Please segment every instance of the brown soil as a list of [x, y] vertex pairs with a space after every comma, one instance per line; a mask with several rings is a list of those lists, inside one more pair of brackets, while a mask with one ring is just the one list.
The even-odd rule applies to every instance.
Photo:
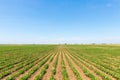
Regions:
[[[6, 76], [0, 80], [5, 80], [5, 79], [13, 74], [17, 74], [15, 73], [23, 68], [21, 68], [11, 73], [10, 75]], [[26, 74], [29, 70], [25, 72], [26, 73], [20, 74], [17, 78], [16, 76], [15, 80], [20, 80], [21, 75], [22, 76]], [[52, 53], [50, 52], [54, 50], [51, 50], [47, 53]], [[36, 61], [41, 60], [39, 59], [37, 60]], [[36, 65], [37, 65], [37, 64], [36, 63]], [[12, 67], [12, 69], [13, 69], [13, 68]], [[31, 68], [30, 67], [30, 69], [31, 69]], [[35, 61], [34, 61], [34, 62], [35, 62]], [[20, 76], [20, 77], [19, 77], [19, 76]]]
[[61, 63], [62, 59], [61, 58], [61, 54], [60, 49], [58, 55], [59, 53], [59, 55], [57, 68], [56, 69], [56, 73], [54, 77], [55, 77], [55, 80], [62, 80], [62, 76], [61, 69]]
[[115, 78], [108, 74], [107, 74], [96, 67], [88, 63], [93, 69], [94, 69], [107, 76], [111, 79], [113, 80], [117, 80]]
[[[2, 80], [7, 80], [5, 79], [12, 75], [17, 73], [19, 70], [23, 69], [23, 67], [19, 69], [6, 76], [1, 79]], [[39, 59], [35, 61], [33, 62], [35, 62], [39, 60]], [[14, 69], [13, 67], [11, 70]], [[22, 75], [21, 73], [20, 75]]]
[[82, 79], [85, 80], [91, 80], [86, 76], [85, 76], [84, 72], [80, 69], [78, 65], [76, 65], [72, 59], [67, 55], [70, 53], [66, 52], [66, 55], [70, 61], [74, 66], [79, 73]]
[[[93, 75], [96, 76], [94, 77], [98, 79], [101, 80], [103, 79], [98, 75], [95, 73], [93, 73], [95, 72], [87, 68], [84, 64], [77, 60], [75, 60], [81, 64], [81, 66], [82, 66], [86, 69]], [[69, 56], [71, 56], [70, 54]], [[75, 58], [74, 57], [74, 59], [75, 59]]]
[[67, 70], [69, 80], [76, 80], [76, 79], [72, 71], [69, 66], [69, 65], [66, 60], [65, 55], [67, 53], [63, 52], [62, 53], [64, 62], [66, 67], [66, 72]]
[[[31, 68], [22, 74], [15, 78], [15, 80], [20, 80], [20, 78], [26, 74], [31, 70], [32, 70], [33, 67]], [[35, 66], [37, 66], [39, 64], [37, 63]], [[41, 59], [42, 58], [38, 59], [41, 60]]]
[[[69, 80], [77, 80], [68, 63], [66, 59], [66, 57], [67, 57], [78, 72], [80, 76], [82, 79], [83, 80], [90, 80], [90, 78], [86, 76], [82, 70], [74, 61], [71, 57], [72, 57], [78, 62], [93, 75], [97, 78], [97, 79], [102, 80], [102, 77], [101, 76], [96, 74], [95, 71], [96, 70], [105, 75], [109, 77], [110, 79], [115, 80], [116, 80], [115, 78], [108, 74], [107, 74], [103, 71], [99, 69], [91, 63], [89, 63], [90, 61], [87, 62], [87, 59], [85, 60], [80, 59], [83, 61], [78, 60], [70, 54], [70, 52], [66, 50], [64, 46], [59, 46], [54, 50], [52, 50], [48, 52], [49, 54], [50, 57], [54, 57], [53, 58], [53, 59], [50, 63], [50, 58], [44, 65], [41, 66], [44, 66], [46, 64], [50, 65], [49, 66], [47, 70], [46, 68], [46, 73], [43, 75], [42, 80], [47, 80], [49, 79], [51, 75], [52, 67], [58, 55], [58, 62], [56, 70], [56, 74], [54, 76], [55, 80], [62, 80], [61, 62], [62, 60], [61, 55], [63, 55], [63, 58], [65, 65]], [[31, 70], [32, 70], [32, 68], [38, 65], [41, 60], [41, 58], [36, 60], [37, 62], [34, 66], [22, 74], [20, 74], [17, 78], [16, 76], [15, 80], [20, 80], [21, 77], [25, 75]], [[41, 69], [41, 67], [36, 71], [36, 72], [31, 75], [31, 77], [27, 80], [34, 80], [36, 76], [40, 73]], [[18, 70], [17, 70], [9, 75], [4, 77], [4, 78], [0, 80], [3, 80], [7, 78], [7, 77], [11, 75], [16, 73], [18, 71], [22, 69], [22, 68]], [[82, 61], [85, 62], [85, 63], [93, 68], [93, 70], [92, 70], [82, 63]], [[53, 55], [51, 56], [50, 55], [51, 53]], [[91, 55], [86, 55], [89, 56]]]
[[56, 59], [57, 55], [57, 53], [54, 57], [53, 55], [53, 59], [51, 63], [48, 63], [49, 67], [46, 71], [46, 72], [43, 77], [42, 80], [48, 80], [50, 78], [51, 74], [52, 67]]
[[[31, 75], [31, 77], [27, 80], [34, 80], [36, 76], [40, 73], [41, 67], [36, 71], [36, 72]], [[44, 64], [48, 64], [49, 63], [49, 59], [48, 61]], [[42, 64], [42, 66], [43, 66], [43, 65]]]
[[[92, 67], [94, 68], [92, 69], [94, 69], [107, 76], [111, 79], [113, 80], [117, 80], [115, 78], [108, 74], [107, 74], [99, 69], [93, 65], [89, 63], [85, 62]], [[91, 55], [86, 55], [89, 56]]]

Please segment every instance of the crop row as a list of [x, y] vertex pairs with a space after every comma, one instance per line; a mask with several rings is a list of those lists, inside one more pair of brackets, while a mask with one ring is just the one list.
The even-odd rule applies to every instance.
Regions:
[[56, 70], [58, 62], [58, 58], [59, 54], [58, 53], [54, 63], [53, 64], [51, 72], [51, 76], [50, 76], [49, 80], [55, 80], [54, 77], [55, 73], [56, 75]]
[[69, 80], [68, 75], [66, 69], [65, 63], [64, 62], [62, 53], [61, 52], [61, 56], [62, 60], [61, 62], [62, 74], [62, 80]]
[[[24, 73], [26, 71], [33, 67], [33, 66], [37, 64], [38, 65], [40, 65], [40, 63], [37, 63], [40, 62], [46, 58], [48, 57], [46, 56], [45, 56], [41, 58], [40, 59], [38, 62], [33, 64], [33, 63], [26, 67], [22, 68], [19, 72], [20, 73], [15, 74], [17, 73], [13, 74], [6, 79], [10, 80], [12, 79], [13, 80], [15, 79], [15, 77], [19, 76], [19, 75]], [[29, 74], [34, 72], [36, 69], [37, 68], [33, 68], [29, 73]], [[39, 67], [40, 66], [38, 66], [38, 67]], [[18, 72], [18, 71], [17, 70], [17, 72]]]
[[49, 56], [46, 58], [45, 58], [41, 61], [40, 62], [37, 66], [33, 67], [27, 74], [21, 77], [21, 80], [26, 80], [36, 71], [43, 65], [47, 62], [45, 61], [49, 61], [47, 60], [51, 57]]
[[108, 76], [95, 69], [91, 66], [89, 65], [91, 64], [89, 64], [83, 60], [81, 58], [79, 55], [74, 55], [76, 54], [72, 55], [83, 64], [88, 68], [93, 71], [98, 75], [104, 80], [111, 80]]
[[75, 76], [77, 80], [82, 80], [82, 78], [81, 78], [79, 73], [78, 72], [75, 68], [74, 66], [70, 61], [66, 55], [65, 56], [65, 57], [71, 69]]
[[[92, 59], [91, 57], [85, 56], [85, 53], [84, 56], [82, 52], [82, 54], [77, 52], [78, 56], [79, 54], [81, 58], [88, 63], [91, 63], [89, 64], [93, 65], [107, 74], [111, 75], [112, 76], [117, 79], [120, 79], [120, 74], [111, 70], [109, 70], [109, 69], [106, 65], [102, 65], [104, 64], [96, 59]], [[97, 73], [98, 73], [98, 72], [97, 71]]]
[[[49, 54], [46, 55], [42, 58], [34, 58], [34, 57], [30, 60], [22, 64], [17, 66], [13, 69], [15, 71], [11, 72], [11, 70], [9, 70], [9, 74], [6, 74], [10, 76], [7, 77], [7, 79], [11, 79], [12, 78], [13, 79], [17, 76], [23, 73], [29, 69], [33, 66], [35, 65], [47, 56]], [[5, 74], [4, 76], [6, 76]], [[41, 57], [41, 56], [40, 55], [40, 57]], [[10, 74], [11, 74], [12, 75], [10, 75]]]

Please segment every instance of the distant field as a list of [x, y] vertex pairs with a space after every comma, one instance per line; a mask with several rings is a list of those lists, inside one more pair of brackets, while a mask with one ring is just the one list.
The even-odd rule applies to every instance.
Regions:
[[120, 80], [120, 46], [118, 45], [0, 45], [0, 80]]

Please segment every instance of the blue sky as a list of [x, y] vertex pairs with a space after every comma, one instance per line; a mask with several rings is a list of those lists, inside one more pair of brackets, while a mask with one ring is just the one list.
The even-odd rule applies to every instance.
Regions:
[[5, 44], [20, 43], [120, 43], [120, 0], [0, 0], [0, 43], [2, 44], [7, 43]]

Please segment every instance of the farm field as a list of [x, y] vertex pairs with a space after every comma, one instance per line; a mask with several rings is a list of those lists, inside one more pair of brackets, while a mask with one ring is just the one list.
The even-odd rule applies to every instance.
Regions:
[[0, 45], [0, 80], [120, 80], [120, 46], [118, 45]]

